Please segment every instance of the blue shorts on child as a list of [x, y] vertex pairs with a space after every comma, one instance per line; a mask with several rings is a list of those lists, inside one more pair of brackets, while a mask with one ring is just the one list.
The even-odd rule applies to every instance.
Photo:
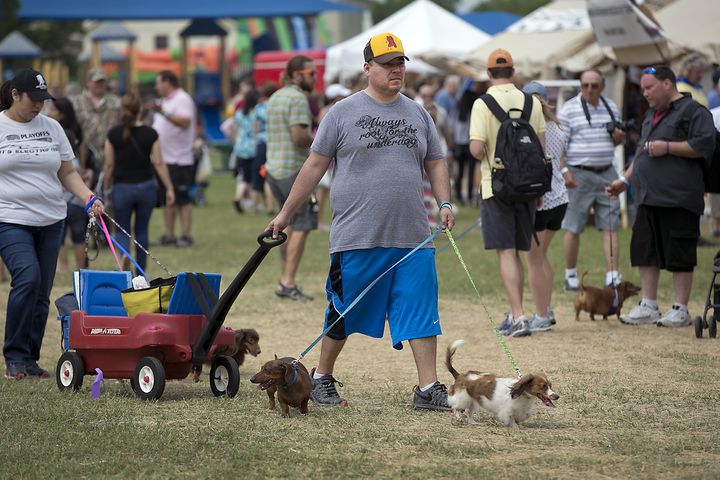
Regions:
[[[328, 337], [339, 341], [354, 333], [360, 333], [376, 338], [383, 338], [386, 317], [389, 326], [393, 347], [399, 350], [403, 348], [402, 341], [441, 335], [438, 311], [438, 289], [434, 248], [419, 249], [382, 277], [354, 307], [328, 333]], [[408, 253], [412, 249], [379, 247], [375, 248], [338, 252], [331, 255], [331, 264], [326, 285], [327, 296], [329, 303], [325, 317], [325, 328], [335, 322], [365, 288]]]

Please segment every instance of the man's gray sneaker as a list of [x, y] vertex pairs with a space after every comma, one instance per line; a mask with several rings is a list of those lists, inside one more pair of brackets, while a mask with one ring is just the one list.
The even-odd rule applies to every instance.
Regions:
[[342, 383], [338, 381], [331, 375], [325, 375], [318, 379], [314, 379], [315, 369], [313, 368], [310, 375], [311, 377], [312, 385], [311, 398], [314, 403], [321, 405], [347, 405], [346, 401], [340, 397], [335, 387], [335, 383], [342, 387]]
[[512, 330], [513, 322], [510, 317], [510, 314], [508, 313], [500, 324], [496, 326], [497, 330], [504, 335], [509, 335], [510, 331]]
[[533, 316], [528, 323], [529, 328], [531, 332], [544, 332], [552, 330], [552, 323], [550, 318], [546, 318], [542, 319], [536, 315]]
[[288, 298], [297, 301], [312, 301], [314, 298], [308, 295], [299, 290], [298, 286], [288, 287], [278, 282], [278, 287], [275, 292], [276, 296], [283, 298]]
[[445, 385], [437, 381], [427, 391], [423, 392], [416, 386], [414, 389], [412, 404], [414, 409], [419, 410], [450, 411], [451, 409], [447, 401], [447, 389]]
[[692, 319], [688, 311], [683, 309], [677, 305], [673, 305], [671, 309], [661, 318], [657, 321], [657, 325], [667, 327], [674, 328], [688, 326], [692, 323]]
[[634, 325], [655, 324], [661, 317], [659, 309], [657, 307], [653, 308], [646, 305], [641, 302], [630, 310], [629, 314], [620, 316], [620, 322], [629, 325]]
[[579, 280], [576, 275], [571, 275], [573, 276], [567, 276], [565, 277], [564, 288], [565, 291], [575, 291], [579, 290], [580, 284]]
[[553, 308], [550, 306], [549, 305], [547, 315], [549, 319], [551, 324], [554, 325], [556, 324], [556, 319], [555, 317]]
[[512, 329], [509, 334], [509, 336], [514, 337], [522, 337], [531, 335], [531, 330], [530, 330], [528, 321], [522, 316], [517, 320], [513, 324]]

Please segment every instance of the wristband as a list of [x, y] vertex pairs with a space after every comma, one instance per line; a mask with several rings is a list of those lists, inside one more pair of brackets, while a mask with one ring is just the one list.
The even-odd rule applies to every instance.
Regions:
[[566, 166], [560, 169], [560, 171], [561, 175], [565, 175], [564, 174], [569, 172], [569, 168]]
[[167, 112], [163, 110], [162, 111], [161, 109], [160, 114], [166, 118], [168, 118], [170, 114]]
[[86, 205], [84, 209], [85, 214], [88, 214], [92, 206], [98, 199], [99, 198], [94, 195], [94, 194], [89, 197]]
[[669, 155], [669, 141], [666, 141], [666, 155]]
[[619, 180], [625, 184], [625, 185], [629, 187], [630, 185], [630, 183], [628, 179], [623, 175], [619, 177]]
[[446, 202], [442, 202], [439, 206], [439, 209], [446, 208], [450, 209], [452, 212], [452, 204], [448, 201], [444, 201]]

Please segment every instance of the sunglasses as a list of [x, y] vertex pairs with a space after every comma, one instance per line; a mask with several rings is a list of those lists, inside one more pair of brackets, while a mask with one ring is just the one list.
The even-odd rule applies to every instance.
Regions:
[[600, 87], [600, 85], [596, 83], [582, 83], [581, 86], [581, 88], [588, 89], [599, 89]]
[[648, 67], [643, 70], [644, 75], [645, 74], [653, 74], [653, 75], [657, 73], [657, 69], [654, 67]]
[[305, 69], [303, 70], [296, 70], [296, 74], [297, 73], [304, 75], [316, 76], [317, 72], [316, 70], [312, 69]]

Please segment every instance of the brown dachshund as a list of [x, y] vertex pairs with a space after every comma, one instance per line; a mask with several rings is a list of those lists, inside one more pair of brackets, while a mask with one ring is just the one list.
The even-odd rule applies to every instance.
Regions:
[[[234, 358], [239, 366], [243, 364], [245, 356], [248, 353], [256, 358], [261, 352], [259, 344], [259, 335], [255, 329], [238, 329], [234, 331], [235, 337], [235, 343], [231, 346], [220, 346], [215, 351], [214, 356], [224, 355]], [[202, 371], [202, 365], [193, 365], [192, 369], [194, 382], [199, 382]], [[213, 359], [208, 359], [209, 364]]]
[[609, 315], [616, 315], [619, 321], [620, 315], [624, 300], [632, 296], [637, 295], [641, 288], [635, 285], [630, 282], [624, 281], [615, 287], [601, 288], [586, 286], [584, 284], [584, 279], [587, 272], [584, 272], [581, 278], [580, 289], [577, 294], [574, 302], [575, 310], [575, 320], [579, 321], [579, 312], [584, 311], [589, 312], [591, 320], [595, 321], [595, 315], [601, 315], [605, 321]]
[[250, 379], [251, 383], [258, 384], [258, 389], [266, 391], [269, 398], [269, 410], [275, 410], [275, 395], [276, 391], [281, 410], [281, 417], [289, 417], [289, 406], [299, 409], [300, 413], [307, 415], [309, 411], [307, 407], [311, 392], [311, 381], [307, 369], [299, 362], [293, 365], [294, 358], [286, 357], [278, 359], [276, 355], [274, 360], [266, 362], [260, 371]]

